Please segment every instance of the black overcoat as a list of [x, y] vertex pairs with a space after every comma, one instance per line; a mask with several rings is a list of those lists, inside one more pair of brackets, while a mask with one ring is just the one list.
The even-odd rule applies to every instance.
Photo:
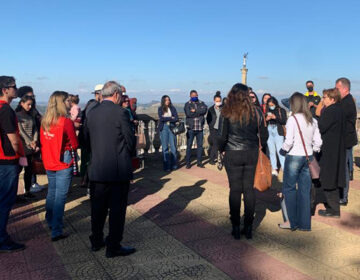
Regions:
[[342, 109], [340, 103], [336, 103], [331, 105], [324, 110], [319, 120], [319, 128], [322, 138], [323, 143], [322, 146], [322, 155], [320, 161], [320, 178], [322, 186], [326, 190], [332, 190], [338, 188], [344, 188], [345, 186], [346, 159], [345, 140], [345, 117]]
[[136, 139], [130, 123], [129, 113], [118, 105], [105, 99], [103, 102], [92, 109], [87, 115], [85, 134], [90, 143], [91, 154], [91, 158], [88, 172], [90, 181], [103, 182], [122, 182], [131, 180], [133, 176], [132, 162], [131, 160], [136, 144]]

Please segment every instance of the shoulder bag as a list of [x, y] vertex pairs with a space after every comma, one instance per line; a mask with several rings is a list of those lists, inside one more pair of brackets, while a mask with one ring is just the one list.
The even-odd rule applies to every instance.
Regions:
[[172, 127], [170, 128], [173, 134], [176, 135], [181, 134], [185, 132], [185, 125], [183, 121], [178, 121], [180, 122], [176, 122], [174, 126], [170, 126]]
[[[285, 125], [281, 125], [281, 126], [283, 130], [284, 137], [286, 137], [286, 126]], [[281, 117], [281, 109], [279, 108], [278, 107], [279, 113], [280, 119]]]
[[314, 156], [311, 161], [308, 155], [305, 144], [302, 132], [299, 125], [298, 121], [295, 115], [293, 115], [294, 118], [297, 124], [297, 125], [300, 135], [305, 153], [309, 168], [310, 174], [312, 179], [319, 179], [320, 171], [320, 166]]
[[258, 159], [254, 180], [254, 188], [261, 192], [268, 190], [271, 186], [272, 182], [271, 165], [269, 158], [262, 152], [261, 140], [260, 131], [260, 118], [259, 113], [255, 110], [257, 118], [258, 131], [259, 145], [259, 150]]

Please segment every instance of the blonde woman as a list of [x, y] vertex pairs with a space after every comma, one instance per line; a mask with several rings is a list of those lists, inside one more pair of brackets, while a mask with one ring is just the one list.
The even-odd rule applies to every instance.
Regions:
[[55, 91], [51, 96], [49, 100], [47, 109], [41, 123], [40, 137], [41, 143], [41, 150], [43, 162], [47, 173], [48, 181], [48, 192], [46, 200], [46, 220], [49, 226], [52, 231], [51, 236], [52, 241], [57, 241], [66, 238], [68, 234], [63, 233], [63, 220], [64, 208], [68, 190], [71, 184], [73, 172], [73, 160], [71, 154], [71, 149], [76, 149], [78, 144], [73, 123], [67, 116], [70, 108], [70, 102], [68, 93], [61, 91]]

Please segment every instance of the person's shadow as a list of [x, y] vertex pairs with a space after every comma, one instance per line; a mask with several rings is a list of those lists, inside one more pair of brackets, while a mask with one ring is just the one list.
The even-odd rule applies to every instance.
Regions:
[[260, 225], [266, 214], [266, 210], [268, 210], [272, 212], [276, 212], [280, 210], [281, 210], [281, 200], [279, 196], [278, 195], [279, 192], [281, 192], [282, 184], [275, 175], [272, 178], [272, 187], [264, 192], [260, 192], [256, 190], [255, 189], [256, 195], [256, 200], [255, 215], [253, 224], [253, 228], [256, 229]]
[[[200, 180], [193, 185], [180, 187], [169, 195], [168, 198], [152, 208], [143, 215], [148, 218], [161, 224], [167, 223], [171, 223], [171, 220], [183, 212], [191, 201], [201, 196], [205, 189], [201, 186], [207, 182], [207, 180]], [[189, 218], [191, 217], [186, 217], [177, 217], [179, 219], [179, 223], [182, 218]]]

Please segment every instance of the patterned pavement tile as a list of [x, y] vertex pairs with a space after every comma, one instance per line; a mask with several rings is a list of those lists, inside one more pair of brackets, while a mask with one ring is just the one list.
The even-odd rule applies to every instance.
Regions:
[[73, 263], [65, 265], [66, 270], [72, 279], [73, 278], [86, 279], [86, 280], [95, 279], [111, 279], [110, 275], [106, 272], [104, 268], [99, 265], [97, 261], [90, 260], [90, 261], [78, 263]]
[[30, 274], [31, 279], [36, 280], [71, 280], [71, 278], [65, 270], [61, 267], [53, 267], [49, 266], [49, 267], [43, 269], [32, 271]]

